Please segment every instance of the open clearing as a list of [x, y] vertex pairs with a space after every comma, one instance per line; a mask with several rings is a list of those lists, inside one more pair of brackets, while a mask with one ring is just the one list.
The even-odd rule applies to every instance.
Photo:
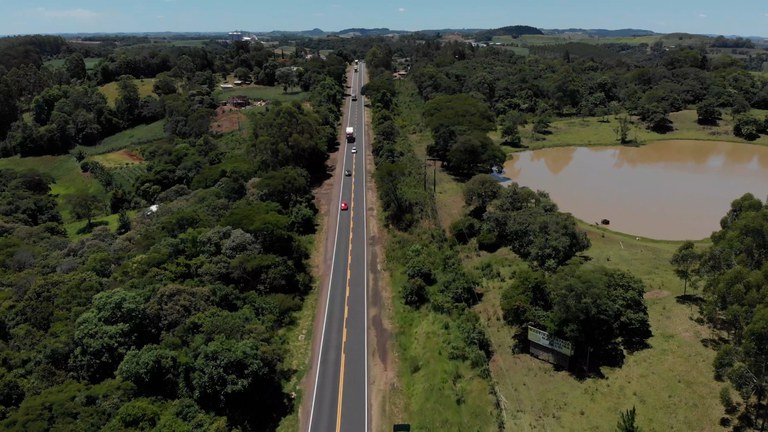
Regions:
[[[136, 79], [135, 82], [138, 88], [140, 97], [150, 96], [157, 97], [153, 92], [154, 78], [145, 78], [143, 79]], [[114, 107], [115, 101], [117, 99], [118, 91], [118, 82], [112, 82], [101, 86], [99, 88], [106, 98], [110, 106]]]
[[22, 158], [18, 157], [0, 158], [0, 169], [7, 168], [19, 170], [32, 169], [52, 175], [55, 181], [51, 186], [51, 193], [57, 196], [56, 199], [65, 222], [69, 222], [74, 220], [69, 211], [67, 203], [67, 197], [72, 194], [81, 193], [92, 193], [104, 197], [106, 193], [100, 183], [93, 178], [81, 172], [79, 165], [72, 156], [66, 155], [64, 156], [46, 156]]
[[255, 85], [236, 87], [229, 89], [219, 89], [214, 92], [214, 99], [217, 101], [223, 101], [231, 96], [240, 95], [249, 97], [251, 99], [257, 100], [280, 101], [287, 102], [294, 101], [298, 101], [302, 102], [308, 99], [310, 93], [304, 92], [297, 88], [284, 94], [282, 87], [278, 86], [274, 87]]
[[153, 123], [138, 126], [118, 133], [104, 139], [100, 144], [91, 147], [87, 146], [78, 146], [71, 152], [83, 151], [86, 155], [90, 156], [112, 152], [126, 148], [130, 146], [152, 142], [165, 138], [165, 134], [164, 130], [165, 120], [160, 120]]
[[[577, 117], [553, 121], [550, 128], [551, 134], [547, 135], [534, 137], [531, 124], [519, 129], [523, 140], [523, 145], [531, 149], [561, 146], [618, 145], [616, 129], [619, 121], [611, 115], [606, 117]], [[679, 139], [721, 141], [725, 141], [768, 145], [768, 135], [763, 135], [755, 141], [746, 141], [733, 135], [733, 122], [728, 114], [723, 113], [723, 117], [718, 126], [701, 126], [696, 121], [697, 115], [695, 110], [685, 110], [669, 114], [673, 122], [674, 130], [664, 135], [647, 130], [637, 118], [631, 118], [634, 124], [628, 134], [631, 140], [635, 140], [640, 144], [662, 140], [675, 140]], [[755, 117], [762, 120], [766, 115], [766, 110], [752, 110], [751, 114]], [[497, 133], [490, 136], [500, 143], [500, 138]], [[508, 152], [515, 150], [507, 148]]]
[[[721, 431], [718, 421], [723, 412], [718, 399], [721, 384], [713, 380], [711, 365], [715, 352], [702, 344], [702, 340], [710, 337], [709, 329], [693, 321], [698, 312], [690, 306], [678, 303], [676, 296], [682, 294], [682, 284], [674, 275], [668, 261], [679, 243], [639, 239], [581, 223], [592, 241], [592, 247], [585, 255], [593, 259], [586, 266], [598, 264], [629, 271], [644, 280], [648, 292], [646, 296], [653, 336], [649, 341], [651, 348], [627, 356], [622, 368], [602, 368], [606, 378], [580, 381], [572, 376], [526, 354], [514, 354], [513, 329], [503, 323], [499, 304], [502, 287], [509, 282], [496, 281], [486, 284], [483, 301], [476, 308], [487, 325], [495, 353], [490, 365], [504, 405], [507, 431], [606, 431], [617, 423], [619, 412], [637, 407], [639, 426], [648, 431]], [[506, 280], [518, 259], [509, 251], [503, 250], [492, 256], [483, 254], [473, 259], [476, 265], [488, 259], [497, 264]]]
[[145, 161], [140, 156], [127, 150], [119, 150], [114, 152], [94, 156], [89, 159], [99, 162], [107, 168], [114, 168], [121, 167], [143, 163]]

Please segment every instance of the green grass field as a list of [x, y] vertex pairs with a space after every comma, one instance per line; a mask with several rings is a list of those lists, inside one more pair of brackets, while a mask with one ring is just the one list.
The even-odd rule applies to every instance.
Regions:
[[406, 401], [398, 421], [410, 423], [415, 431], [498, 431], [494, 399], [488, 382], [465, 361], [449, 360], [448, 355], [453, 335], [449, 334], [450, 317], [423, 309], [415, 311], [401, 303], [398, 292], [406, 281], [403, 268], [389, 268], [394, 294], [397, 299], [393, 303], [396, 330], [394, 337], [398, 353], [400, 389]]
[[[607, 122], [603, 122], [601, 117], [572, 118], [553, 121], [550, 128], [551, 134], [534, 138], [531, 130], [532, 124], [520, 129], [524, 144], [531, 149], [562, 146], [618, 145], [616, 129], [618, 122], [613, 116], [607, 116]], [[633, 118], [634, 126], [630, 129], [629, 138], [641, 144], [659, 140], [688, 139], [716, 141], [725, 141], [768, 145], [768, 136], [762, 136], [754, 141], [747, 141], [732, 135], [733, 123], [729, 114], [724, 114], [718, 126], [702, 126], [696, 123], [697, 115], [695, 110], [685, 110], [670, 114], [670, 119], [674, 122], [674, 131], [664, 134], [660, 134], [647, 130], [638, 119]], [[766, 110], [753, 110], [752, 114], [760, 119], [765, 118]], [[491, 134], [492, 138], [500, 141], [499, 134]]]
[[[153, 92], [153, 86], [155, 79], [153, 78], [147, 78], [143, 79], [139, 79], [135, 80], [136, 84], [138, 88], [140, 97], [151, 96], [156, 96]], [[117, 82], [112, 82], [101, 86], [99, 88], [106, 98], [110, 106], [114, 106], [118, 91]]]
[[246, 86], [229, 89], [219, 89], [214, 92], [214, 99], [221, 102], [231, 96], [238, 95], [243, 95], [253, 99], [259, 99], [273, 101], [284, 101], [282, 102], [298, 101], [302, 102], [308, 100], [309, 93], [301, 91], [298, 87], [288, 93], [284, 93], [282, 87], [278, 86], [273, 87], [253, 85], [254, 86]]
[[[698, 312], [690, 306], [678, 303], [675, 296], [682, 294], [682, 284], [674, 275], [668, 261], [679, 243], [641, 239], [582, 224], [592, 242], [592, 248], [585, 253], [593, 260], [584, 265], [603, 265], [628, 271], [640, 277], [646, 284], [646, 297], [653, 334], [649, 349], [628, 355], [622, 368], [602, 368], [605, 378], [579, 381], [566, 372], [556, 370], [550, 365], [525, 354], [514, 354], [513, 329], [502, 322], [499, 304], [502, 287], [509, 282], [486, 283], [483, 300], [477, 309], [487, 326], [495, 352], [491, 365], [506, 420], [506, 431], [612, 431], [620, 412], [636, 406], [638, 414], [638, 424], [647, 431], [721, 431], [718, 421], [723, 413], [718, 397], [721, 385], [712, 378], [713, 351], [702, 344], [703, 339], [710, 337], [709, 329], [694, 322]], [[506, 276], [519, 261], [507, 249], [492, 255], [481, 255], [473, 260], [477, 264], [490, 259]]]
[[[82, 220], [77, 221], [73, 221], [65, 224], [65, 229], [69, 238], [75, 241], [90, 235], [90, 233], [78, 233], [86, 224], [86, 222]], [[118, 224], [119, 214], [113, 214], [111, 215], [94, 218], [92, 222], [96, 226], [106, 225], [110, 231], [114, 232], [117, 230]], [[128, 216], [132, 219], [138, 212], [137, 210], [127, 211]]]
[[145, 125], [140, 125], [130, 129], [118, 133], [104, 139], [100, 144], [91, 147], [87, 146], [77, 146], [72, 151], [73, 153], [82, 150], [87, 156], [92, 156], [109, 153], [127, 148], [127, 147], [159, 140], [165, 137], [164, 127], [165, 121], [161, 120]]
[[0, 159], [0, 168], [10, 168], [19, 170], [34, 169], [51, 175], [55, 180], [51, 187], [53, 195], [57, 195], [57, 202], [65, 222], [70, 222], [74, 220], [68, 208], [67, 197], [72, 194], [81, 193], [92, 193], [102, 196], [106, 196], [104, 189], [98, 181], [82, 173], [78, 163], [72, 156], [47, 156], [23, 158], [18, 157], [4, 158]]

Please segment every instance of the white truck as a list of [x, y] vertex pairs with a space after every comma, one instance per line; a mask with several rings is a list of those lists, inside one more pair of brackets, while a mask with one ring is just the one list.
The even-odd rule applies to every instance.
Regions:
[[354, 129], [352, 126], [346, 128], [346, 132], [345, 133], [347, 142], [350, 143], [355, 142]]

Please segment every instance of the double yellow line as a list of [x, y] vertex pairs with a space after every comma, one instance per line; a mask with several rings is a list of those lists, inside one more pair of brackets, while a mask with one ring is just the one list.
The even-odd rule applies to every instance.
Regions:
[[355, 185], [354, 180], [356, 163], [356, 159], [353, 155], [352, 168], [352, 187], [349, 207], [350, 217], [349, 238], [347, 275], [345, 297], [343, 328], [341, 354], [339, 385], [337, 404], [337, 413], [336, 432], [340, 432], [341, 422], [345, 364], [345, 356], [347, 336], [347, 325], [349, 305], [350, 286], [353, 237], [354, 209], [354, 205]]

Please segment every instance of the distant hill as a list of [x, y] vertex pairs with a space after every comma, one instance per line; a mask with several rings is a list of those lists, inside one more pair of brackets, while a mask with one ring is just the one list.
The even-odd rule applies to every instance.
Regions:
[[522, 25], [516, 25], [514, 26], [509, 26], [488, 30], [484, 30], [476, 33], [475, 39], [479, 41], [489, 41], [495, 36], [507, 36], [518, 37], [524, 35], [543, 35], [544, 33], [539, 29], [534, 27]]
[[568, 33], [580, 33], [592, 37], [623, 37], [646, 36], [658, 34], [652, 31], [641, 29], [633, 29], [629, 28], [625, 29], [610, 30], [606, 29], [590, 29], [571, 28], [567, 29], [546, 29], [542, 31], [546, 34], [552, 34], [554, 35]]

